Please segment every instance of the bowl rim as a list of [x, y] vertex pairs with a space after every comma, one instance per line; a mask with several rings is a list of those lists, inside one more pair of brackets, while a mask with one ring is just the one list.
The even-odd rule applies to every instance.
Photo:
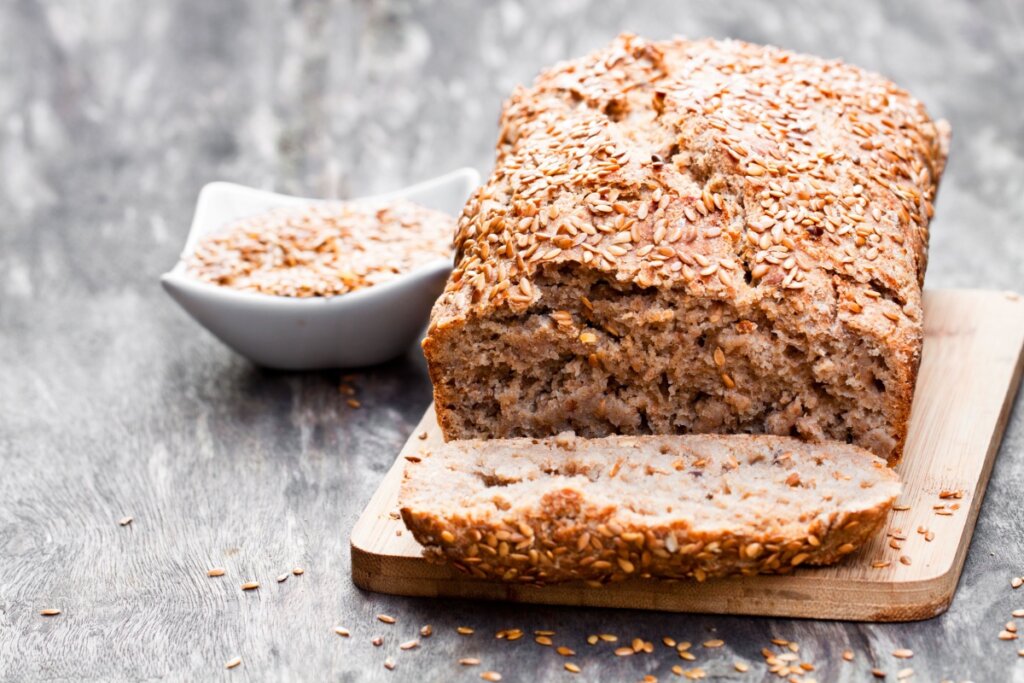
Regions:
[[361, 288], [351, 292], [330, 296], [295, 297], [240, 290], [203, 281], [186, 274], [186, 258], [194, 251], [196, 244], [203, 235], [209, 234], [210, 230], [200, 231], [200, 211], [205, 195], [214, 192], [231, 192], [258, 195], [264, 199], [279, 200], [285, 205], [313, 203], [354, 202], [382, 202], [404, 197], [410, 194], [462, 181], [470, 188], [480, 185], [480, 175], [474, 167], [462, 167], [450, 172], [399, 189], [373, 195], [344, 199], [309, 198], [284, 194], [227, 181], [210, 181], [201, 188], [190, 228], [185, 243], [174, 266], [159, 277], [164, 287], [187, 291], [192, 294], [221, 299], [223, 303], [259, 304], [274, 307], [322, 307], [343, 304], [357, 304], [366, 297], [386, 294], [420, 280], [451, 271], [454, 266], [454, 259], [436, 258], [387, 282]]

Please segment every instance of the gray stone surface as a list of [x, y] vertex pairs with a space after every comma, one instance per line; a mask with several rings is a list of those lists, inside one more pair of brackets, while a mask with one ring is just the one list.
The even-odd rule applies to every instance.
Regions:
[[[759, 681], [765, 674], [759, 651], [773, 635], [796, 640], [819, 681], [864, 681], [875, 662], [891, 674], [912, 665], [919, 680], [1024, 681], [1024, 659], [995, 635], [1024, 597], [1007, 586], [1010, 577], [1024, 572], [1023, 409], [1013, 413], [956, 600], [947, 615], [917, 624], [872, 625], [413, 600], [362, 593], [350, 583], [347, 532], [429, 400], [429, 385], [418, 353], [357, 374], [363, 409], [346, 408], [337, 389], [341, 373], [286, 374], [256, 369], [221, 346], [163, 296], [156, 277], [176, 260], [199, 186], [215, 178], [310, 195], [347, 196], [392, 188], [466, 164], [488, 170], [502, 96], [545, 64], [598, 47], [624, 28], [648, 35], [733, 36], [841, 58], [888, 74], [953, 123], [955, 141], [934, 224], [928, 286], [1021, 289], [1024, 275], [1024, 5], [1015, 0], [838, 2], [738, 0], [714, 3], [617, 1], [383, 2], [274, 1], [11, 0], [0, 4], [0, 674], [3, 680], [96, 679], [476, 680], [480, 669], [460, 670], [456, 658], [475, 655], [510, 680], [568, 680], [561, 657], [524, 639], [514, 644], [492, 640], [496, 628], [557, 629], [590, 680], [672, 679], [670, 652], [621, 659], [597, 653], [582, 642], [589, 632], [700, 641], [717, 634], [727, 647], [700, 654], [699, 663], [718, 678]], [[429, 621], [437, 633], [418, 651], [399, 653], [396, 646]], [[308, 571], [279, 585], [272, 578], [296, 564]], [[917, 652], [908, 664], [889, 656], [896, 646]], [[731, 670], [735, 658], [754, 663], [745, 677]], [[237, 589], [248, 578], [264, 582], [254, 595]], [[399, 616], [395, 627], [373, 621], [379, 611]], [[459, 623], [478, 628], [473, 638], [453, 634]], [[205, 578], [213, 564], [228, 568], [226, 578]], [[45, 620], [36, 611], [52, 605], [65, 612]], [[348, 641], [330, 632], [336, 623], [353, 630]], [[853, 665], [838, 658], [847, 646], [859, 653]], [[226, 673], [222, 664], [239, 654], [242, 667]], [[392, 673], [381, 666], [389, 654], [399, 663]], [[385, 635], [384, 648], [369, 645], [373, 634]]]

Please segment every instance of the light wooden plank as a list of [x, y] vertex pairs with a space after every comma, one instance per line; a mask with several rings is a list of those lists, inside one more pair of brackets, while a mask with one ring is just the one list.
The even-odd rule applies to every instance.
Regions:
[[[791, 575], [727, 579], [702, 583], [635, 580], [601, 588], [572, 584], [534, 587], [475, 580], [448, 567], [428, 564], [420, 555], [421, 548], [397, 517], [397, 494], [405, 461], [400, 456], [441, 440], [433, 409], [428, 411], [354, 527], [351, 538], [353, 581], [366, 590], [405, 595], [474, 598], [550, 604], [875, 621], [907, 621], [935, 616], [947, 608], [952, 599], [1009, 412], [1021, 378], [1024, 343], [1024, 305], [1019, 296], [998, 292], [956, 290], [925, 293], [925, 341], [905, 456], [897, 469], [906, 488], [899, 502], [912, 509], [892, 512], [888, 530], [901, 530], [907, 536], [900, 550], [892, 549], [882, 534], [856, 555], [836, 567], [800, 570]], [[934, 505], [957, 506], [949, 516], [939, 515]], [[942, 491], [959, 491], [962, 498], [940, 500]], [[935, 540], [928, 542], [919, 527], [933, 531]], [[872, 567], [876, 560], [891, 561], [887, 568]], [[900, 555], [910, 558], [911, 565], [900, 563]]]

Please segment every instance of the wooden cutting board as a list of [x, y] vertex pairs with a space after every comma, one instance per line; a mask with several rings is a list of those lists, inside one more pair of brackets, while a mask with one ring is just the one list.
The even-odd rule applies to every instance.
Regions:
[[[1021, 375], [1024, 344], [1024, 300], [1019, 295], [999, 292], [955, 290], [925, 292], [925, 342], [905, 455], [897, 469], [906, 488], [897, 505], [910, 508], [891, 512], [887, 532], [837, 567], [804, 569], [788, 575], [671, 583], [637, 579], [600, 588], [571, 584], [536, 587], [477, 580], [446, 566], [428, 564], [420, 555], [421, 548], [397, 516], [397, 493], [402, 478], [404, 454], [442, 442], [433, 409], [429, 409], [355, 525], [351, 535], [352, 581], [365, 590], [402, 595], [491, 599], [533, 603], [869, 621], [914, 621], [942, 613], [952, 600], [964, 562], [979, 509]], [[956, 492], [959, 498], [939, 497], [941, 492]], [[891, 539], [903, 544], [899, 550], [890, 547]]]

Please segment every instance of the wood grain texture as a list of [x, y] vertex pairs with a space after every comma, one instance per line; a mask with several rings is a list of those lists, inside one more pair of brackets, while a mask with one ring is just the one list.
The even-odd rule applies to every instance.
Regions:
[[[347, 535], [431, 399], [419, 352], [356, 374], [362, 409], [348, 410], [338, 388], [341, 373], [276, 373], [252, 368], [199, 328], [162, 293], [157, 282], [182, 247], [200, 186], [217, 178], [304, 196], [355, 196], [388, 190], [465, 165], [491, 169], [500, 100], [542, 66], [601, 46], [625, 28], [650, 36], [731, 36], [843, 59], [888, 75], [953, 124], [953, 149], [933, 220], [927, 286], [1020, 290], [1024, 265], [1024, 149], [1023, 9], [1007, 0], [822, 1], [574, 0], [430, 0], [99, 0], [0, 1], [0, 556], [0, 680], [191, 681], [223, 680], [476, 681], [483, 666], [503, 672], [506, 681], [636, 681], [651, 673], [664, 683], [679, 659], [659, 647], [654, 655], [620, 658], [583, 640], [591, 632], [697, 641], [721, 635], [726, 646], [697, 653], [712, 678], [764, 680], [761, 650], [773, 635], [796, 640], [821, 682], [861, 683], [876, 664], [890, 674], [910, 664], [918, 681], [1024, 681], [1019, 644], [995, 638], [1024, 595], [1009, 588], [1009, 577], [1024, 573], [1024, 401], [1013, 408], [954, 603], [940, 618], [907, 624], [862, 624], [409, 598], [363, 592], [351, 582]], [[550, 648], [493, 640], [494, 630], [511, 627], [558, 630], [556, 641], [574, 648], [583, 673], [572, 679]], [[436, 632], [417, 652], [396, 649], [428, 621]], [[296, 563], [307, 572], [278, 586], [273, 578]], [[243, 594], [237, 586], [250, 577], [263, 582], [257, 594]], [[454, 664], [459, 657], [480, 657], [485, 665], [474, 670]], [[915, 650], [909, 664], [890, 657], [897, 646]], [[400, 617], [392, 628], [373, 620], [380, 611]], [[228, 569], [221, 580], [204, 576], [211, 563]], [[736, 659], [753, 663], [745, 678], [732, 671]], [[330, 632], [335, 623], [352, 629], [349, 641]], [[65, 610], [58, 618], [37, 615], [47, 605]], [[847, 647], [858, 653], [851, 665], [836, 656]], [[228, 673], [222, 665], [236, 654], [244, 663]], [[477, 628], [470, 638], [454, 633], [460, 623]], [[399, 663], [394, 672], [381, 667], [388, 655]], [[386, 638], [380, 649], [368, 641], [377, 632]]]
[[[408, 456], [443, 442], [432, 407], [427, 412], [351, 532], [353, 581], [366, 590], [417, 596], [473, 598], [581, 606], [653, 609], [671, 611], [873, 621], [906, 621], [930, 618], [944, 611], [953, 599], [984, 493], [1024, 365], [1024, 300], [1001, 292], [963, 291], [925, 292], [925, 341], [905, 456], [897, 468], [904, 488], [897, 504], [911, 509], [891, 512], [885, 535], [880, 535], [854, 556], [834, 567], [799, 570], [788, 576], [762, 576], [714, 581], [669, 583], [633, 580], [594, 589], [579, 583], [538, 587], [477, 580], [447, 566], [429, 564], [421, 556], [422, 549], [397, 517], [399, 488]], [[890, 561], [887, 567], [873, 568], [873, 561]], [[955, 493], [960, 498], [939, 498], [942, 493]], [[900, 550], [889, 546], [891, 539], [901, 542]], [[934, 532], [934, 540], [926, 541], [926, 531]]]

